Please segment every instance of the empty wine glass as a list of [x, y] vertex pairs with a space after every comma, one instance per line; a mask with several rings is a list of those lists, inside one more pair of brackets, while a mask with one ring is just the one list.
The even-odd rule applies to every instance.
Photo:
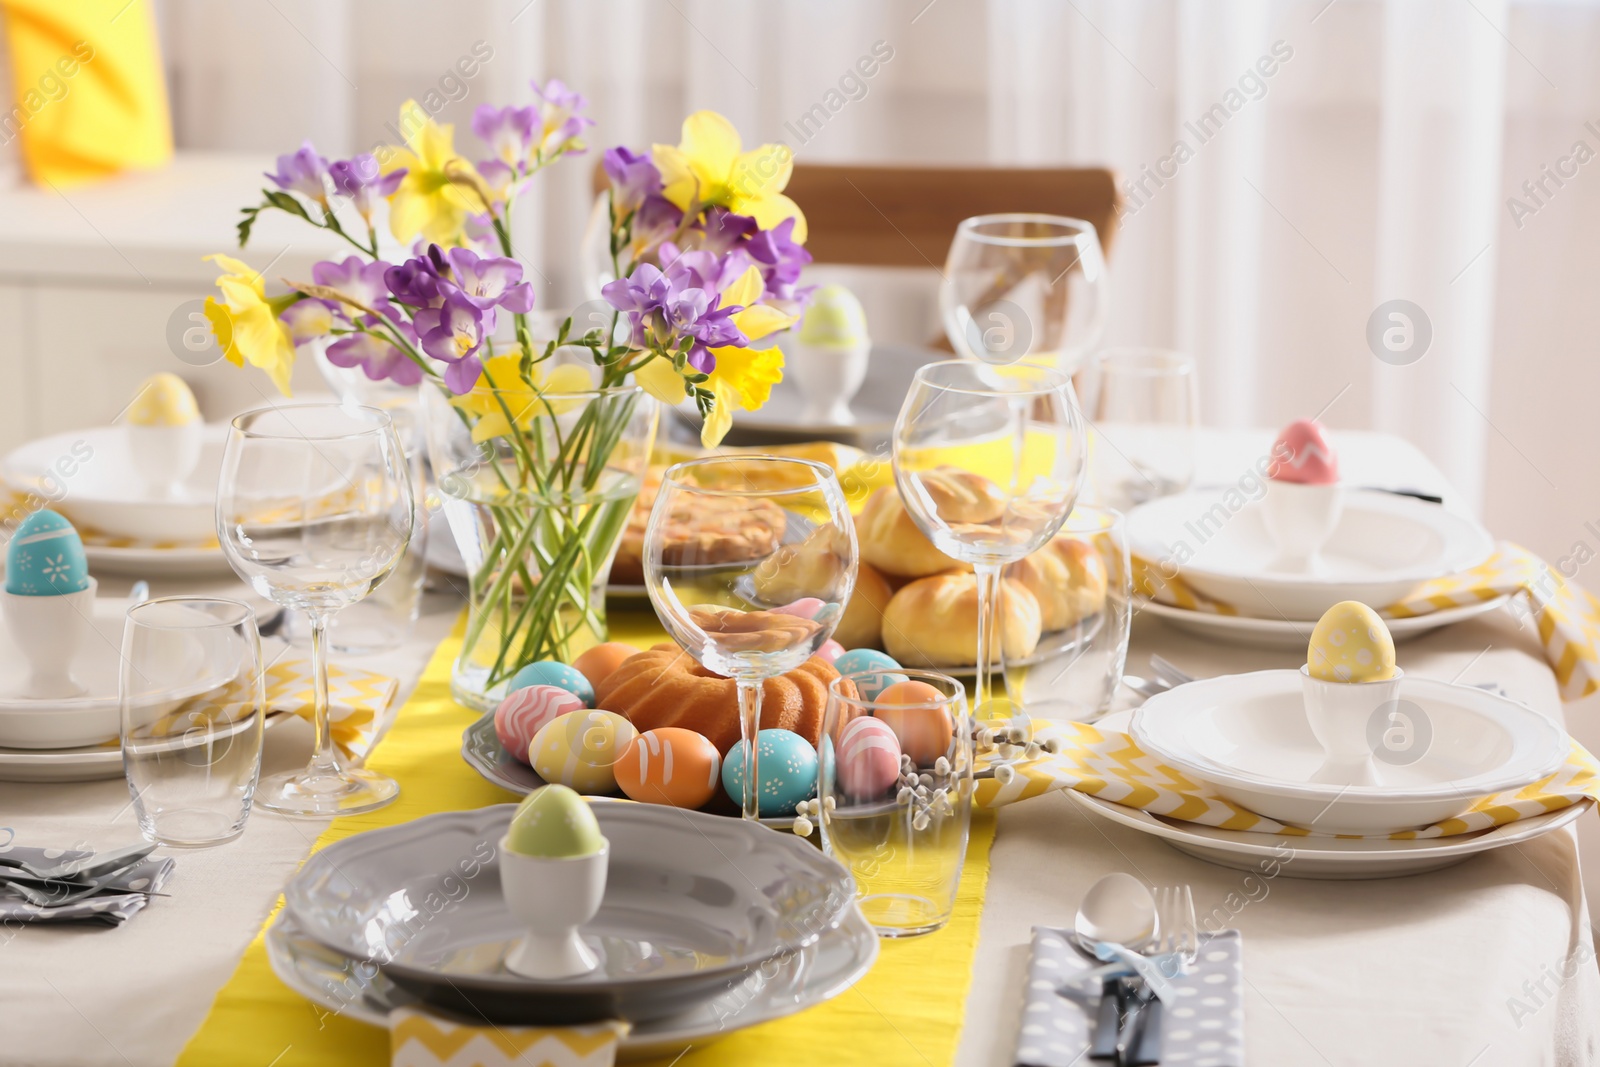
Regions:
[[915, 524], [945, 554], [973, 565], [979, 581], [975, 705], [979, 717], [995, 717], [990, 702], [993, 660], [1004, 653], [994, 629], [1002, 567], [1034, 551], [1056, 534], [1072, 509], [1082, 484], [1087, 449], [1082, 417], [1068, 376], [1063, 370], [1026, 364], [1000, 368], [964, 359], [925, 364], [916, 374], [895, 425], [892, 466], [899, 492]]
[[707, 670], [735, 679], [738, 688], [740, 737], [743, 744], [742, 815], [747, 819], [759, 818], [758, 734], [764, 681], [799, 667], [829, 639], [853, 590], [858, 564], [857, 542], [849, 510], [834, 471], [821, 463], [769, 456], [725, 456], [679, 463], [666, 471], [645, 533], [644, 575], [651, 602], [670, 636]]
[[1100, 339], [1107, 300], [1106, 266], [1095, 227], [1088, 221], [1044, 214], [1012, 213], [971, 217], [960, 223], [949, 251], [939, 291], [941, 311], [947, 335], [957, 353], [992, 364], [1035, 363], [1072, 373]]
[[372, 407], [302, 404], [256, 410], [234, 418], [224, 453], [216, 507], [218, 539], [231, 566], [257, 593], [288, 608], [306, 612], [310, 621], [314, 691], [315, 748], [310, 764], [303, 770], [273, 776], [261, 781], [255, 804], [286, 815], [313, 817], [352, 814], [380, 807], [395, 798], [399, 786], [391, 779], [366, 769], [340, 767], [330, 736], [328, 718], [328, 619], [337, 611], [364, 598], [389, 576], [405, 551], [412, 535], [414, 502], [408, 461], [388, 415]]

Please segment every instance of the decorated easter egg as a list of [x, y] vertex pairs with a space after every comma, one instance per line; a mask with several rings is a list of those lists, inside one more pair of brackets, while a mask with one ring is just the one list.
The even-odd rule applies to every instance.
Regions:
[[8, 545], [6, 560], [6, 591], [14, 595], [45, 596], [77, 593], [89, 588], [89, 574], [82, 542], [76, 530], [68, 520], [54, 511], [43, 509], [30, 514], [19, 524]]
[[902, 750], [898, 739], [892, 728], [880, 718], [863, 716], [852, 720], [843, 727], [837, 748], [836, 775], [839, 787], [848, 798], [867, 799], [886, 793], [899, 778]]
[[604, 850], [606, 843], [590, 805], [572, 789], [560, 784], [551, 784], [535, 789], [526, 796], [514, 812], [506, 837], [506, 849], [521, 855], [545, 858], [572, 858], [591, 855]]
[[1307, 652], [1308, 671], [1312, 677], [1326, 681], [1355, 683], [1392, 679], [1396, 673], [1396, 659], [1392, 637], [1382, 619], [1368, 605], [1355, 601], [1343, 601], [1329, 608], [1314, 627]]
[[720, 758], [716, 747], [704, 736], [692, 730], [675, 727], [660, 727], [638, 735], [623, 753], [615, 769], [617, 781], [624, 794], [637, 801], [697, 809], [714, 797], [720, 773]]
[[591, 686], [596, 687], [624, 661], [641, 651], [633, 646], [619, 642], [607, 642], [595, 646], [578, 655], [573, 662], [572, 666], [587, 679]]
[[916, 680], [909, 680], [888, 686], [878, 696], [873, 714], [893, 730], [904, 754], [909, 756], [918, 767], [929, 767], [940, 757], [948, 754], [954, 731], [954, 724], [943, 694], [931, 684]]
[[531, 742], [541, 728], [558, 716], [570, 712], [584, 709], [584, 704], [578, 697], [564, 689], [549, 685], [535, 685], [510, 692], [501, 702], [493, 715], [496, 734], [505, 750], [516, 758], [526, 763]]
[[[758, 796], [759, 812], [763, 817], [792, 815], [798, 804], [814, 796], [817, 783], [817, 758], [815, 749], [800, 735], [783, 729], [764, 729], [758, 733]], [[721, 775], [724, 791], [737, 803], [742, 800], [744, 785], [744, 740], [732, 747], [723, 761]]]
[[619, 757], [637, 735], [637, 731], [627, 719], [615, 713], [595, 710], [579, 710], [560, 715], [541, 728], [531, 743], [528, 762], [545, 781], [564, 784], [581, 793], [598, 794], [615, 792], [617, 785], [614, 768]]
[[1305, 484], [1333, 484], [1339, 482], [1339, 467], [1336, 453], [1327, 440], [1321, 424], [1311, 419], [1300, 419], [1287, 425], [1277, 437], [1272, 450], [1272, 460], [1267, 471], [1268, 478], [1278, 481]]
[[555, 660], [541, 660], [525, 665], [512, 676], [507, 688], [508, 692], [534, 685], [550, 685], [565, 689], [578, 697], [586, 707], [592, 706], [595, 698], [593, 685], [585, 675], [573, 667]]
[[[901, 665], [886, 653], [871, 649], [856, 649], [841, 654], [832, 665], [841, 674], [848, 675], [872, 671], [900, 671]], [[882, 690], [893, 684], [907, 680], [904, 674], [885, 674], [856, 683], [863, 699], [874, 701]]]
[[178, 376], [169, 372], [161, 372], [147, 379], [141, 386], [126, 411], [125, 418], [129, 425], [163, 427], [187, 425], [201, 419], [197, 403], [189, 386]]
[[829, 639], [821, 645], [814, 655], [833, 665], [842, 654], [846, 651], [837, 640]]

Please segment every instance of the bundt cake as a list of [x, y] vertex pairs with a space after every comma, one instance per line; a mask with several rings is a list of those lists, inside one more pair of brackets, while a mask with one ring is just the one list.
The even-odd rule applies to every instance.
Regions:
[[[724, 757], [740, 737], [738, 695], [735, 681], [710, 672], [674, 644], [662, 644], [627, 659], [597, 686], [596, 707], [625, 715], [640, 732], [663, 727], [683, 727], [706, 736]], [[815, 745], [822, 731], [829, 684], [840, 675], [825, 661], [814, 656], [796, 669], [764, 683], [760, 727], [790, 730]], [[848, 682], [841, 688], [850, 696], [856, 696], [854, 685]]]

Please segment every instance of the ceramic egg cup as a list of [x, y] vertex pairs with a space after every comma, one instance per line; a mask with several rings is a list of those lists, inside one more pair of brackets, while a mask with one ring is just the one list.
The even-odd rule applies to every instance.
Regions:
[[1369, 738], [1369, 727], [1374, 715], [1383, 707], [1397, 700], [1404, 672], [1396, 667], [1392, 678], [1378, 681], [1362, 682], [1328, 681], [1312, 677], [1307, 664], [1300, 668], [1307, 724], [1325, 753], [1325, 761], [1310, 778], [1313, 783], [1350, 786], [1377, 785], [1374, 763], [1375, 754]]
[[20, 694], [27, 699], [48, 700], [68, 699], [84, 695], [88, 689], [73, 674], [73, 664], [92, 626], [97, 581], [90, 576], [86, 589], [73, 593], [54, 595], [21, 595], [0, 589], [0, 607], [3, 611], [8, 632], [28, 663], [29, 676]]
[[499, 841], [499, 864], [502, 892], [509, 912], [530, 931], [507, 953], [506, 966], [513, 973], [539, 980], [551, 980], [590, 973], [599, 965], [599, 959], [579, 935], [580, 927], [594, 918], [604, 897], [609, 859], [609, 841], [596, 853], [574, 857], [535, 857], [512, 852], [505, 836]]
[[156, 499], [175, 500], [185, 496], [183, 485], [199, 464], [205, 433], [205, 424], [196, 419], [186, 424], [145, 426], [129, 424], [125, 427], [129, 455], [149, 494]]
[[1273, 571], [1303, 574], [1316, 574], [1321, 567], [1320, 552], [1337, 527], [1343, 512], [1343, 486], [1339, 484], [1305, 484], [1271, 480], [1262, 502], [1262, 520], [1269, 536], [1279, 552], [1269, 567]]
[[855, 344], [839, 345], [791, 342], [797, 350], [795, 358], [786, 362], [787, 372], [799, 387], [805, 401], [801, 417], [806, 422], [819, 425], [845, 425], [855, 422], [849, 403], [859, 390], [865, 378], [871, 345], [864, 340]]

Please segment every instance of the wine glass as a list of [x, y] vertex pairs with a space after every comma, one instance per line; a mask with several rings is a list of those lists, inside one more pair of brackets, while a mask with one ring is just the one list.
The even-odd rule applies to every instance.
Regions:
[[1033, 363], [1072, 373], [1100, 339], [1107, 300], [1106, 266], [1095, 227], [1088, 221], [1046, 214], [1012, 213], [971, 217], [960, 223], [949, 251], [939, 291], [941, 311], [947, 334], [956, 352], [992, 364]]
[[898, 490], [917, 527], [945, 554], [973, 565], [979, 582], [975, 706], [980, 716], [989, 715], [993, 658], [1004, 649], [993, 632], [1002, 567], [1032, 553], [1057, 533], [1074, 506], [1083, 478], [1087, 448], [1082, 417], [1068, 375], [1063, 370], [1030, 364], [996, 367], [965, 359], [926, 364], [917, 371], [896, 422], [893, 441], [893, 467]]
[[799, 667], [830, 638], [853, 591], [858, 562], [857, 540], [845, 497], [833, 471], [822, 463], [758, 455], [709, 457], [678, 464], [666, 470], [645, 534], [643, 570], [650, 599], [667, 632], [704, 668], [737, 681], [743, 757], [742, 815], [747, 819], [759, 818], [758, 735], [764, 681]]
[[355, 814], [382, 806], [398, 795], [397, 782], [367, 769], [340, 767], [330, 736], [328, 718], [328, 621], [335, 612], [364, 598], [390, 575], [408, 546], [413, 527], [414, 500], [409, 465], [388, 413], [369, 407], [303, 403], [254, 410], [234, 418], [224, 453], [216, 507], [218, 539], [231, 566], [257, 593], [290, 609], [304, 610], [310, 621], [314, 691], [315, 750], [307, 768], [263, 779], [257, 792], [256, 805], [286, 815], [309, 817]]

